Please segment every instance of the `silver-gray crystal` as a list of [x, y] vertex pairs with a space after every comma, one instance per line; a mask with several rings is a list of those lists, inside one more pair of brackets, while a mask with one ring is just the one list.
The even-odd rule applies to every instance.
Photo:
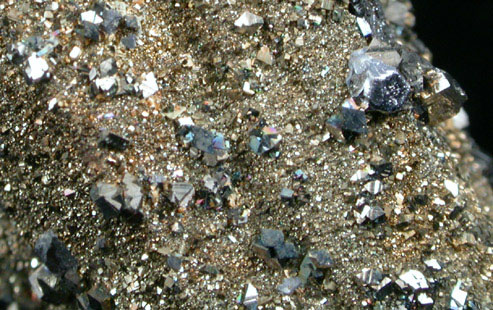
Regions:
[[350, 70], [346, 82], [352, 97], [357, 98], [367, 105], [370, 110], [379, 111], [385, 113], [392, 113], [402, 110], [410, 92], [410, 86], [395, 67], [389, 66], [382, 61], [372, 57], [367, 54], [367, 48], [355, 51], [351, 56], [349, 62], [349, 66]]

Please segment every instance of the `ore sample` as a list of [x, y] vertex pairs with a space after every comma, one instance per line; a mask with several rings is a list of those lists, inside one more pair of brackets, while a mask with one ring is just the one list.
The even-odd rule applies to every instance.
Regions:
[[91, 188], [90, 195], [92, 200], [98, 207], [103, 214], [104, 218], [112, 218], [118, 216], [121, 211], [123, 207], [124, 201], [121, 188], [116, 185], [99, 182]]
[[[21, 67], [14, 66], [5, 56], [0, 70], [4, 79], [0, 86], [3, 123], [0, 127], [0, 189], [6, 216], [15, 220], [22, 234], [11, 235], [0, 218], [0, 292], [5, 285], [24, 291], [21, 276], [30, 264], [13, 262], [22, 245], [42, 227], [51, 227], [64, 233], [83, 262], [84, 290], [99, 281], [109, 287], [120, 309], [219, 308], [243, 308], [242, 299], [249, 280], [257, 287], [259, 308], [310, 308], [419, 309], [431, 297], [437, 309], [448, 309], [455, 276], [467, 280], [468, 299], [476, 298], [483, 309], [491, 299], [488, 280], [492, 252], [485, 215], [491, 196], [486, 182], [478, 191], [472, 186], [482, 180], [468, 150], [469, 140], [460, 131], [435, 129], [414, 121], [412, 112], [390, 117], [367, 113], [369, 135], [345, 145], [326, 143], [331, 136], [321, 127], [322, 117], [337, 114], [343, 120], [337, 105], [345, 100], [344, 67], [352, 50], [366, 44], [358, 34], [358, 25], [366, 25], [366, 34], [374, 39], [366, 54], [394, 68], [407, 45], [421, 53], [411, 30], [389, 26], [399, 31], [399, 41], [373, 50], [378, 34], [366, 13], [366, 6], [357, 23], [343, 8], [350, 0], [262, 1], [146, 1], [111, 1], [93, 6], [94, 1], [6, 1], [0, 29], [4, 48], [10, 43], [25, 42], [30, 33], [55, 33], [64, 44], [52, 55], [43, 55], [55, 80], [28, 88], [15, 72], [24, 69], [32, 52], [49, 51], [40, 38], [34, 38]], [[235, 154], [220, 166], [230, 173], [242, 171], [231, 199], [219, 212], [198, 206], [217, 207], [224, 196], [214, 170], [186, 156], [176, 142], [174, 120], [183, 119], [209, 130], [213, 127], [232, 139]], [[292, 260], [295, 247], [325, 247], [337, 254], [339, 267], [325, 271], [310, 263], [310, 283], [322, 278], [324, 285], [309, 287], [294, 298], [280, 295], [276, 288], [285, 278], [298, 276], [293, 268], [304, 259]], [[396, 286], [391, 281], [409, 266], [420, 267], [426, 276], [439, 277], [426, 292], [395, 291], [381, 300], [375, 300], [379, 290], [354, 283], [351, 278], [364, 267], [381, 268], [391, 275], [380, 282], [382, 292]], [[99, 23], [100, 41], [96, 44], [72, 31], [81, 11], [94, 10], [100, 18], [109, 7], [121, 13], [142, 15], [142, 29], [128, 29], [124, 25], [110, 36]], [[261, 116], [255, 110], [245, 115], [250, 106], [262, 110], [262, 117], [282, 130], [285, 155], [274, 161], [258, 157], [249, 150], [249, 132]], [[126, 170], [142, 180], [141, 175], [163, 175], [143, 184], [141, 207], [149, 217], [140, 226], [128, 227], [119, 221], [127, 204], [123, 179]], [[121, 189], [122, 211], [112, 222], [89, 214], [99, 208], [87, 198], [88, 182], [109, 182]], [[275, 271], [247, 247], [266, 224], [293, 234], [294, 245], [286, 234], [282, 246], [262, 249], [281, 266], [287, 257], [285, 268]], [[381, 206], [389, 216], [389, 224], [375, 227], [369, 218], [370, 227], [358, 227], [350, 211], [358, 197], [365, 197], [365, 204]], [[86, 135], [103, 126], [129, 140], [132, 146], [119, 153], [100, 148], [88, 153], [95, 139]], [[188, 205], [195, 205], [188, 214], [179, 214], [168, 200], [173, 182], [190, 182], [197, 192]], [[283, 187], [292, 189], [296, 198], [301, 183], [316, 196], [316, 201], [292, 209], [280, 203], [279, 193]], [[265, 18], [264, 24], [256, 26], [257, 35], [237, 34], [233, 24], [244, 8]], [[362, 170], [379, 157], [391, 159], [400, 174], [387, 180], [388, 173], [362, 171], [351, 184], [348, 173]], [[165, 245], [190, 257], [178, 275], [165, 264], [168, 256], [150, 251]], [[103, 78], [99, 73], [99, 64], [110, 56], [119, 63], [118, 73]], [[120, 39], [141, 32], [143, 45], [127, 52]], [[447, 268], [432, 273], [421, 260], [433, 257], [447, 260]], [[429, 195], [429, 203], [410, 212], [407, 200], [419, 193]], [[257, 62], [257, 52], [265, 45], [276, 58], [272, 66]], [[386, 188], [374, 197], [364, 190], [365, 183], [379, 179]], [[146, 100], [140, 86], [152, 69], [160, 92], [151, 83]], [[396, 68], [412, 88], [412, 103], [418, 104], [419, 92], [404, 73], [405, 59]], [[461, 186], [455, 200], [441, 184], [448, 178]], [[464, 231], [476, 234], [475, 246], [457, 246]], [[207, 263], [225, 271], [216, 277], [196, 272]], [[409, 231], [398, 231], [398, 221], [410, 214], [415, 216]], [[88, 98], [86, 86], [98, 78], [98, 97]], [[190, 144], [190, 151], [211, 164], [214, 158]], [[97, 238], [107, 238], [107, 251], [93, 249]], [[128, 86], [136, 96], [104, 97], [108, 94], [119, 94]], [[299, 168], [311, 177], [305, 182], [291, 174]], [[172, 115], [162, 113], [171, 105], [187, 107]], [[366, 111], [365, 101], [354, 97], [358, 112]], [[241, 91], [247, 80], [254, 95], [250, 98]], [[74, 60], [69, 53], [76, 45], [83, 52]], [[55, 97], [59, 109], [45, 111]], [[446, 202], [444, 206], [433, 203], [438, 196]], [[264, 48], [259, 58], [271, 61]], [[385, 5], [410, 0], [384, 0]], [[59, 4], [59, 8], [46, 15], [46, 9]], [[40, 266], [38, 261], [30, 261], [33, 271]], [[450, 213], [457, 204], [466, 210]], [[64, 190], [71, 189], [77, 194], [67, 197]], [[35, 298], [20, 297], [18, 304]], [[248, 225], [235, 226], [248, 217]], [[200, 180], [208, 174], [207, 186]], [[423, 84], [424, 70], [418, 70]], [[322, 24], [313, 28], [321, 16]]]
[[286, 295], [290, 295], [297, 289], [302, 286], [302, 282], [300, 278], [298, 277], [290, 277], [292, 278], [287, 278], [283, 280], [282, 284], [278, 285], [277, 289], [281, 294]]
[[353, 53], [349, 61], [350, 71], [346, 81], [352, 97], [357, 98], [367, 104], [370, 111], [378, 111], [384, 113], [393, 113], [402, 110], [405, 103], [410, 93], [410, 88], [407, 82], [399, 72], [394, 68], [377, 59], [371, 57], [366, 54], [367, 49], [362, 49]]
[[430, 124], [435, 125], [452, 117], [459, 113], [461, 107], [466, 102], [468, 98], [466, 94], [455, 79], [452, 78], [449, 74], [442, 70], [435, 68], [425, 72], [424, 77], [424, 83], [425, 87], [424, 91], [420, 93], [420, 99], [421, 103], [427, 112], [428, 119]]
[[37, 241], [34, 250], [36, 254], [49, 270], [57, 276], [62, 276], [68, 271], [77, 268], [77, 263], [76, 259], [72, 256], [70, 252], [65, 246], [57, 237], [52, 231], [48, 231], [41, 235]]
[[110, 149], [119, 151], [123, 151], [127, 148], [129, 144], [129, 140], [126, 139], [120, 136], [110, 132], [107, 130], [102, 130], [100, 136], [99, 141], [99, 145], [102, 146], [106, 147]]

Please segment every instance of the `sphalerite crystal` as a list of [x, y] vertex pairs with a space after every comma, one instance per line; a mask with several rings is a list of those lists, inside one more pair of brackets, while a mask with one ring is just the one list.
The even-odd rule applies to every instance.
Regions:
[[191, 126], [187, 125], [182, 127], [178, 133], [179, 136], [181, 136], [184, 143], [189, 144], [196, 149], [194, 153], [203, 153], [203, 161], [209, 166], [213, 166], [217, 165], [219, 161], [222, 161], [228, 158], [229, 142], [225, 140], [224, 136], [222, 134], [196, 126]]
[[69, 270], [77, 268], [77, 263], [76, 259], [72, 256], [70, 252], [66, 247], [57, 237], [52, 231], [48, 231], [41, 235], [37, 241], [35, 245], [35, 253], [48, 268], [51, 272], [57, 275], [63, 275]]
[[367, 105], [369, 110], [387, 113], [393, 113], [402, 110], [407, 99], [410, 93], [410, 86], [401, 74], [393, 67], [386, 64], [382, 61], [372, 57], [367, 54], [367, 49], [361, 49], [353, 52], [349, 61], [349, 65], [350, 71], [346, 81], [350, 91], [351, 96], [360, 100]]
[[36, 242], [34, 250], [36, 254], [43, 263], [42, 265], [29, 276], [29, 280], [33, 293], [41, 300], [58, 305], [69, 301], [79, 288], [80, 279], [77, 273], [77, 261], [66, 247], [57, 237], [52, 231], [47, 231], [40, 236]]
[[92, 200], [98, 207], [103, 214], [105, 218], [109, 218], [116, 217], [122, 209], [124, 202], [121, 187], [120, 189], [117, 185], [100, 182], [93, 186], [90, 192], [90, 196]]
[[268, 265], [274, 268], [280, 268], [282, 264], [286, 263], [289, 259], [293, 259], [298, 257], [298, 253], [294, 245], [290, 242], [285, 242], [283, 232], [279, 230], [267, 229], [261, 229], [260, 237], [253, 245], [253, 251], [258, 255], [265, 260]]

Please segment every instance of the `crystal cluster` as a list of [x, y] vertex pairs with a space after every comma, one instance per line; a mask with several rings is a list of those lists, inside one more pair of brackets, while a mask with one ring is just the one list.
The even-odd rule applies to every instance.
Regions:
[[281, 135], [275, 128], [266, 126], [260, 129], [255, 129], [250, 132], [250, 141], [249, 145], [252, 151], [258, 155], [267, 154], [277, 157], [280, 155], [278, 150], [278, 145], [282, 139]]
[[37, 255], [43, 264], [39, 267], [30, 275], [29, 280], [33, 292], [36, 296], [44, 301], [58, 305], [71, 299], [78, 292], [80, 279], [77, 273], [77, 261], [65, 246], [51, 230], [41, 235], [38, 239], [35, 245], [34, 250]]
[[200, 127], [192, 125], [186, 125], [181, 128], [178, 135], [182, 137], [183, 143], [192, 147], [190, 151], [193, 156], [198, 157], [202, 154], [203, 156], [203, 161], [209, 166], [215, 166], [220, 162], [226, 160], [229, 156], [228, 152], [229, 146], [229, 142], [225, 140], [224, 136], [222, 134], [210, 131]]
[[129, 31], [136, 32], [140, 30], [140, 24], [136, 16], [132, 15], [128, 15], [122, 16], [122, 13], [118, 10], [113, 8], [102, 2], [97, 2], [93, 5], [92, 9], [81, 13], [80, 16], [81, 28], [77, 30], [86, 38], [97, 43], [100, 39], [100, 31], [108, 35], [114, 34], [119, 28]]
[[[368, 47], [353, 52], [349, 61], [349, 73], [347, 79], [347, 85], [350, 93], [359, 106], [366, 111], [374, 111], [389, 114], [401, 111], [412, 104], [418, 112], [420, 119], [430, 124], [435, 125], [456, 115], [467, 98], [466, 94], [449, 74], [435, 67], [419, 54], [420, 49], [424, 55], [429, 52], [420, 48], [420, 44], [416, 39], [412, 42], [414, 46], [401, 46], [396, 40], [396, 34], [406, 27], [413, 27], [414, 21], [409, 6], [401, 2], [393, 0], [388, 3], [384, 10], [379, 1], [371, 0], [351, 0], [349, 8], [350, 12], [356, 16], [356, 21], [363, 37], [367, 38], [370, 43]], [[332, 127], [341, 127], [343, 122], [331, 119]], [[391, 22], [392, 26], [388, 25], [385, 18]]]
[[[37, 96], [46, 89], [48, 112], [27, 106], [2, 105], [11, 117], [0, 130], [0, 157], [10, 163], [0, 181], [5, 197], [25, 197], [32, 186], [41, 199], [28, 212], [0, 202], [0, 209], [14, 209], [24, 223], [38, 216], [38, 226], [64, 229], [64, 239], [74, 235], [76, 241], [68, 248], [51, 232], [41, 235], [34, 249], [43, 265], [32, 264], [31, 287], [38, 299], [56, 304], [65, 303], [84, 309], [112, 309], [112, 295], [118, 308], [149, 309], [181, 306], [191, 308], [305, 308], [322, 307], [385, 308], [390, 301], [391, 308], [430, 309], [439, 298], [453, 309], [464, 309], [475, 292], [468, 281], [451, 283], [434, 276], [448, 277], [458, 264], [443, 256], [459, 234], [459, 247], [481, 242], [480, 231], [464, 231], [472, 220], [463, 196], [469, 192], [462, 178], [450, 171], [457, 166], [432, 165], [434, 160], [455, 156], [452, 150], [442, 151], [441, 134], [418, 123], [418, 119], [435, 125], [455, 115], [467, 97], [455, 80], [429, 62], [430, 56], [409, 31], [414, 22], [407, 0], [368, 0], [274, 1], [253, 2], [245, 12], [238, 1], [197, 1], [156, 4], [152, 1], [108, 2], [95, 1], [85, 6], [66, 2], [56, 22], [51, 9], [58, 1], [36, 0], [34, 6], [9, 4], [4, 8], [8, 15], [0, 31], [3, 35], [11, 22], [19, 27], [50, 23], [50, 38], [33, 36], [21, 41], [7, 36], [6, 60], [19, 67], [29, 83], [38, 83], [56, 75], [50, 83], [24, 87]], [[11, 17], [22, 8], [35, 9], [43, 21], [22, 24]], [[19, 171], [35, 172], [24, 184], [15, 184]], [[321, 145], [331, 138], [351, 145]], [[9, 69], [4, 83], [16, 89]], [[82, 284], [78, 276], [78, 262], [69, 250], [80, 257]], [[339, 63], [348, 61], [346, 81]], [[69, 143], [77, 138], [84, 152]], [[0, 228], [0, 253], [2, 248], [4, 230]], [[56, 212], [44, 208], [47, 200]], [[92, 185], [87, 202], [87, 181]], [[336, 111], [325, 120], [326, 111]], [[362, 38], [354, 40], [359, 28]], [[94, 249], [84, 248], [93, 241]]]
[[197, 204], [203, 207], [210, 208], [219, 209], [228, 201], [232, 201], [235, 199], [236, 195], [233, 185], [233, 183], [229, 175], [224, 171], [219, 170], [215, 173], [211, 175], [207, 175], [203, 178], [202, 182], [203, 188], [197, 191]]
[[59, 44], [57, 37], [59, 33], [55, 31], [47, 40], [39, 36], [32, 36], [23, 41], [12, 44], [7, 47], [7, 58], [13, 63], [17, 65], [24, 65], [24, 75], [28, 84], [33, 84], [50, 79], [51, 78], [50, 67], [47, 60], [50, 56], [50, 55]]
[[281, 264], [285, 264], [288, 260], [298, 258], [298, 253], [293, 243], [289, 242], [285, 242], [283, 232], [278, 230], [266, 229], [262, 229], [258, 241], [253, 244], [253, 249], [255, 253], [265, 260], [268, 265], [274, 268], [281, 268]]

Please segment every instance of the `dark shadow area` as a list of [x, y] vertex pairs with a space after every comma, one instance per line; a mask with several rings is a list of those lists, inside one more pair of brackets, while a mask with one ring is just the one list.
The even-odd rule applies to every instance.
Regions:
[[434, 56], [433, 61], [434, 65], [447, 71], [458, 81], [468, 94], [469, 98], [465, 108], [469, 115], [471, 124], [469, 128], [471, 135], [482, 148], [489, 153], [493, 155], [493, 95], [493, 83], [491, 66], [493, 54], [492, 44], [493, 36], [493, 1], [487, 0], [473, 0], [469, 1], [457, 0], [413, 0], [417, 22], [415, 29], [419, 37], [431, 50]]

